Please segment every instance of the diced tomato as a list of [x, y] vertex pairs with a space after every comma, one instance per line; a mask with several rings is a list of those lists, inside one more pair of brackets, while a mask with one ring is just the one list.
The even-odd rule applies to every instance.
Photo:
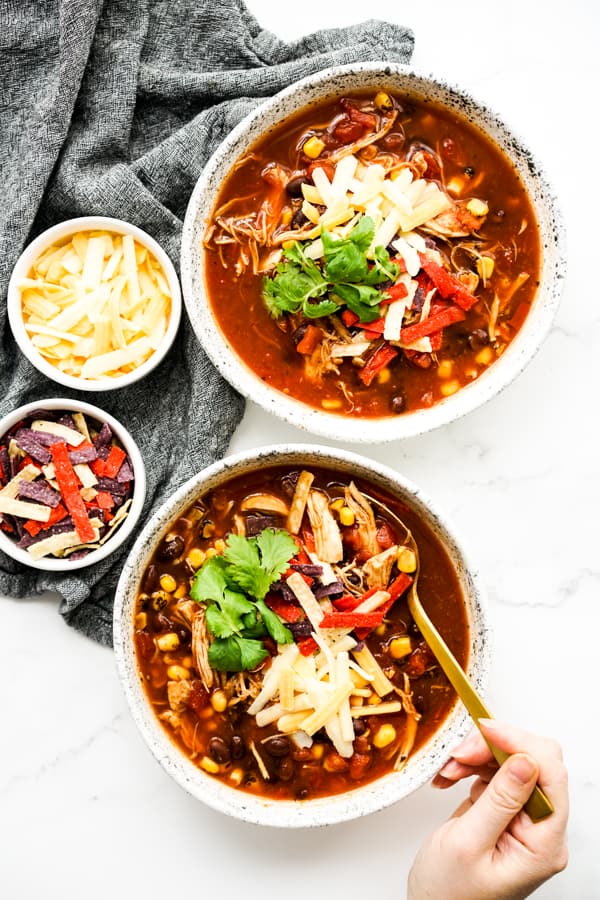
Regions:
[[432, 359], [430, 353], [416, 351], [408, 349], [404, 349], [404, 354], [407, 359], [419, 368], [426, 369], [432, 365]]
[[378, 529], [376, 534], [377, 540], [382, 550], [385, 550], [392, 546], [396, 543], [396, 537], [395, 533], [391, 527], [387, 522], [384, 522]]
[[509, 321], [509, 325], [516, 331], [520, 329], [524, 322], [532, 306], [528, 302], [522, 301], [519, 305]]
[[194, 680], [191, 685], [192, 689], [188, 700], [188, 704], [197, 714], [201, 714], [208, 705], [211, 697], [199, 680]]
[[296, 346], [297, 352], [303, 355], [311, 355], [316, 348], [322, 341], [324, 334], [320, 328], [309, 323], [302, 338]]
[[332, 181], [335, 173], [334, 165], [326, 160], [317, 159], [311, 163], [308, 167], [308, 175], [311, 179], [315, 169], [319, 168], [323, 169], [329, 180]]
[[352, 143], [360, 139], [364, 132], [364, 126], [358, 122], [352, 122], [348, 116], [344, 115], [337, 123], [333, 130], [333, 135], [337, 141], [343, 144]]

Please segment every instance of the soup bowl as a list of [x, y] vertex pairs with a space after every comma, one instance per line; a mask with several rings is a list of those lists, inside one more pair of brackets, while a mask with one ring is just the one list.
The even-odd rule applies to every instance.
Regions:
[[[505, 388], [521, 371], [538, 350], [551, 326], [560, 298], [565, 271], [565, 255], [562, 220], [551, 188], [538, 162], [524, 143], [496, 114], [465, 91], [431, 75], [424, 74], [399, 64], [374, 62], [328, 69], [292, 85], [249, 114], [226, 138], [209, 161], [195, 187], [188, 206], [182, 237], [181, 270], [184, 300], [195, 333], [219, 371], [236, 389], [265, 409], [303, 429], [330, 438], [352, 442], [379, 442], [414, 436], [448, 423], [475, 409]], [[526, 320], [499, 358], [470, 382], [432, 405], [393, 415], [364, 418], [357, 414], [345, 415], [314, 407], [270, 384], [265, 362], [260, 375], [232, 348], [217, 319], [209, 299], [208, 264], [203, 242], [222, 186], [241, 157], [261, 138], [276, 131], [282, 121], [301, 111], [343, 95], [384, 90], [435, 104], [461, 117], [495, 145], [511, 161], [529, 197], [538, 228], [541, 253], [539, 286]]]
[[189, 480], [155, 513], [138, 538], [126, 562], [117, 588], [114, 612], [114, 645], [119, 673], [133, 717], [147, 746], [169, 775], [193, 796], [215, 809], [232, 816], [256, 824], [283, 827], [319, 826], [349, 820], [381, 809], [402, 799], [428, 781], [446, 761], [451, 751], [473, 725], [462, 704], [455, 702], [442, 724], [410, 755], [403, 771], [392, 771], [362, 786], [314, 799], [298, 800], [274, 799], [239, 790], [195, 765], [169, 735], [158, 718], [145, 691], [135, 646], [135, 626], [136, 604], [144, 572], [155, 551], [178, 517], [198, 498], [240, 476], [245, 477], [273, 466], [316, 467], [332, 470], [338, 475], [361, 479], [409, 507], [441, 544], [455, 573], [464, 602], [468, 632], [466, 670], [478, 691], [484, 691], [489, 671], [489, 643], [487, 614], [477, 571], [470, 562], [453, 528], [421, 490], [395, 471], [350, 452], [317, 446], [281, 445], [245, 452], [216, 463]]

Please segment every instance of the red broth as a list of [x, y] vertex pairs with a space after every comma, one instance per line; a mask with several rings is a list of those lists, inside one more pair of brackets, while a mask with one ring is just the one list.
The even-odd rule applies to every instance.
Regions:
[[[342, 757], [322, 727], [303, 745], [296, 744], [290, 733], [281, 733], [277, 720], [261, 726], [248, 710], [254, 698], [243, 691], [255, 681], [260, 688], [277, 655], [276, 643], [265, 637], [268, 654], [264, 662], [239, 682], [239, 676], [226, 672], [213, 672], [214, 682], [207, 687], [197, 663], [197, 648], [192, 638], [193, 620], [201, 608], [189, 599], [195, 571], [209, 556], [221, 556], [227, 535], [240, 528], [240, 517], [248, 531], [260, 533], [262, 529], [286, 529], [286, 518], [279, 513], [253, 510], [247, 500], [265, 492], [288, 507], [300, 472], [299, 468], [273, 467], [234, 479], [202, 497], [172, 523], [143, 574], [135, 615], [135, 643], [139, 668], [149, 702], [169, 735], [194, 764], [233, 788], [276, 799], [307, 799], [339, 793], [372, 781], [393, 770], [403, 745], [409, 755], [424, 745], [447, 718], [455, 703], [456, 695], [433, 658], [408, 611], [405, 592], [391, 605], [380, 626], [367, 635], [365, 643], [395, 690], [382, 698], [363, 681], [362, 690], [350, 703], [361, 704], [360, 713], [352, 719], [354, 730], [349, 755]], [[469, 633], [464, 600], [455, 570], [442, 544], [410, 507], [361, 480], [356, 487], [384, 501], [411, 529], [420, 552], [421, 568], [419, 591], [423, 604], [462, 666], [467, 666]], [[309, 467], [314, 477], [312, 487], [327, 496], [337, 522], [341, 514], [336, 500], [343, 498], [348, 479], [329, 469]], [[355, 526], [340, 526], [344, 547], [344, 564], [362, 558]], [[390, 541], [399, 540], [396, 523], [376, 513], [378, 551], [390, 546]], [[408, 693], [401, 710], [378, 716], [376, 707], [398, 698], [397, 687]], [[298, 555], [310, 545], [311, 523], [305, 512], [299, 534]], [[281, 596], [270, 590], [266, 602], [275, 610], [283, 611]], [[310, 625], [298, 610], [290, 629]], [[395, 563], [390, 575], [390, 584], [400, 572]], [[299, 648], [307, 637], [293, 637]], [[318, 579], [304, 578], [315, 589]], [[341, 601], [333, 597], [332, 610]], [[418, 714], [418, 723], [406, 708]], [[364, 572], [359, 565], [350, 572]]]
[[[372, 135], [386, 118], [372, 96], [360, 95], [312, 106], [280, 124], [258, 141], [232, 171], [219, 194], [205, 241], [208, 297], [219, 326], [232, 349], [266, 384], [311, 406], [347, 416], [368, 417], [392, 416], [434, 405], [479, 377], [503, 353], [524, 323], [537, 290], [540, 265], [539, 235], [531, 203], [514, 165], [487, 136], [458, 115], [428, 101], [402, 96], [391, 97], [396, 117], [389, 133], [355, 153], [361, 172], [376, 164], [395, 174], [407, 168], [453, 203], [447, 212], [412, 231], [427, 241], [427, 251], [468, 293], [444, 296], [422, 269], [414, 278], [421, 289], [404, 319], [402, 328], [421, 323], [424, 295], [433, 291], [429, 316], [451, 308], [450, 319], [462, 315], [456, 297], [467, 302], [461, 319], [429, 332], [429, 344], [407, 342], [414, 329], [404, 332], [407, 341], [389, 341], [351, 318], [343, 302], [331, 319], [306, 317], [305, 308], [273, 318], [264, 302], [265, 282], [274, 279], [278, 251], [288, 249], [296, 234], [305, 248], [313, 241], [301, 239], [313, 225], [305, 217], [302, 181], [314, 191], [314, 170], [319, 167], [332, 179], [339, 163], [330, 161], [358, 138]], [[367, 334], [368, 349], [357, 359], [334, 357], [341, 343], [361, 335]], [[316, 159], [307, 155], [307, 140], [317, 138], [325, 145]], [[390, 257], [406, 264], [400, 253], [390, 246]], [[384, 320], [389, 302], [376, 307]], [[254, 271], [254, 259], [264, 271]], [[321, 214], [325, 207], [311, 204]], [[264, 234], [256, 241], [257, 227]]]

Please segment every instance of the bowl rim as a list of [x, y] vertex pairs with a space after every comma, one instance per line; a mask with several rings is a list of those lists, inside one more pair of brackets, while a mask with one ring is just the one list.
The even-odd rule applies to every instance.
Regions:
[[[172, 345], [178, 330], [182, 313], [182, 301], [180, 284], [174, 265], [166, 252], [154, 238], [142, 229], [124, 220], [112, 217], [91, 215], [67, 219], [46, 229], [24, 248], [12, 271], [7, 293], [7, 305], [9, 324], [18, 347], [34, 367], [48, 378], [62, 386], [88, 392], [95, 392], [117, 390], [130, 385], [149, 374], [164, 358]], [[130, 234], [156, 257], [167, 279], [171, 293], [171, 311], [165, 334], [159, 346], [141, 366], [116, 378], [102, 378], [95, 380], [88, 380], [61, 372], [41, 356], [33, 346], [24, 325], [21, 307], [21, 293], [18, 282], [26, 276], [34, 261], [53, 242], [72, 233], [91, 230], [105, 230], [120, 234]]]
[[[566, 270], [566, 239], [563, 215], [554, 190], [545, 170], [518, 131], [513, 128], [488, 105], [463, 88], [439, 76], [408, 65], [382, 60], [331, 67], [297, 81], [268, 99], [239, 122], [211, 156], [197, 181], [188, 203], [182, 233], [180, 267], [184, 302], [195, 334], [214, 365], [239, 392], [281, 419], [318, 436], [355, 443], [383, 443], [417, 436], [448, 424], [480, 407], [507, 388], [534, 358], [550, 331], [560, 303]], [[193, 260], [195, 247], [194, 235], [200, 197], [206, 190], [215, 201], [218, 190], [215, 175], [223, 160], [231, 156], [228, 166], [259, 138], [243, 140], [248, 128], [262, 119], [281, 103], [292, 100], [305, 91], [324, 89], [321, 93], [295, 104], [297, 109], [307, 106], [309, 100], [327, 97], [327, 85], [342, 77], [354, 75], [415, 79], [414, 94], [424, 96], [419, 84], [431, 84], [449, 101], [476, 109], [478, 120], [470, 122], [499, 146], [491, 130], [495, 129], [511, 142], [516, 151], [513, 161], [524, 183], [540, 229], [540, 209], [545, 209], [550, 224], [551, 244], [545, 248], [540, 232], [540, 286], [527, 320], [501, 357], [475, 380], [433, 406], [395, 417], [361, 418], [339, 415], [312, 407], [263, 382], [247, 364], [231, 350], [217, 323], [206, 291], [203, 254], [198, 255], [198, 281], [204, 282], [201, 292], [194, 292]], [[533, 197], [528, 178], [536, 184], [540, 199]], [[368, 423], [368, 428], [360, 429], [360, 423]], [[338, 94], [333, 85], [329, 95]], [[288, 110], [282, 118], [294, 113]]]
[[46, 557], [39, 560], [32, 559], [26, 551], [17, 547], [9, 537], [0, 530], [0, 550], [18, 562], [31, 568], [51, 572], [71, 572], [97, 563], [109, 556], [129, 537], [138, 521], [144, 504], [146, 489], [145, 467], [141, 453], [131, 433], [113, 416], [95, 405], [77, 399], [63, 398], [47, 398], [30, 402], [17, 408], [9, 413], [0, 420], [0, 439], [20, 420], [35, 410], [60, 410], [80, 412], [90, 416], [101, 423], [106, 422], [111, 428], [129, 455], [134, 470], [134, 488], [130, 511], [122, 524], [102, 547], [92, 551], [85, 557], [79, 560], [57, 559]]
[[[292, 443], [265, 446], [234, 454], [212, 464], [187, 481], [157, 510], [139, 535], [126, 560], [116, 589], [114, 608], [114, 647], [117, 669], [131, 713], [148, 749], [169, 775], [190, 794], [215, 810], [250, 823], [275, 827], [311, 827], [338, 823], [378, 811], [400, 800], [430, 780], [448, 758], [451, 750], [470, 732], [473, 723], [464, 707], [458, 700], [443, 724], [415, 755], [403, 773], [391, 773], [356, 790], [309, 801], [275, 801], [241, 792], [213, 778], [194, 765], [170, 738], [151, 707], [139, 676], [133, 639], [134, 627], [133, 610], [141, 573], [161, 536], [192, 499], [230, 478], [261, 465], [298, 464], [312, 456], [316, 465], [350, 469], [382, 483], [408, 501], [442, 540], [459, 578], [466, 602], [470, 633], [469, 672], [479, 692], [485, 692], [490, 670], [490, 636], [489, 613], [480, 575], [447, 518], [414, 483], [389, 467], [347, 450], [326, 446]], [[410, 772], [411, 780], [407, 783], [405, 774]]]

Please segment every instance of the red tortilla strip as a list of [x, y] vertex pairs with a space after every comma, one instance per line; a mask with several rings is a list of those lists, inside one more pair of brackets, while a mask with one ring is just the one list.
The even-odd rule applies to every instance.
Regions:
[[64, 519], [69, 514], [61, 502], [56, 507], [52, 508], [48, 522], [42, 523], [31, 519], [24, 523], [25, 530], [33, 537], [37, 536], [41, 530], [48, 528]]
[[379, 609], [369, 613], [351, 612], [338, 612], [326, 613], [319, 624], [320, 628], [358, 628], [370, 630], [383, 622], [383, 612]]
[[[443, 310], [419, 323], [407, 327], [401, 330], [401, 340], [403, 344], [411, 344], [422, 338], [440, 331], [450, 325], [465, 319], [465, 314], [461, 308], [457, 306], [450, 306]], [[361, 375], [366, 370], [362, 369]]]
[[107, 458], [104, 463], [103, 477], [115, 478], [121, 466], [125, 459], [126, 454], [120, 447], [113, 445]]
[[109, 492], [105, 491], [99, 491], [91, 504], [95, 505], [101, 509], [106, 510], [112, 509], [114, 505], [114, 500], [112, 496]]
[[52, 445], [50, 449], [55, 467], [55, 476], [58, 483], [63, 500], [71, 516], [78, 535], [83, 543], [92, 542], [95, 538], [95, 532], [90, 522], [84, 502], [79, 492], [79, 482], [69, 458], [69, 452], [65, 443], [61, 442]]

